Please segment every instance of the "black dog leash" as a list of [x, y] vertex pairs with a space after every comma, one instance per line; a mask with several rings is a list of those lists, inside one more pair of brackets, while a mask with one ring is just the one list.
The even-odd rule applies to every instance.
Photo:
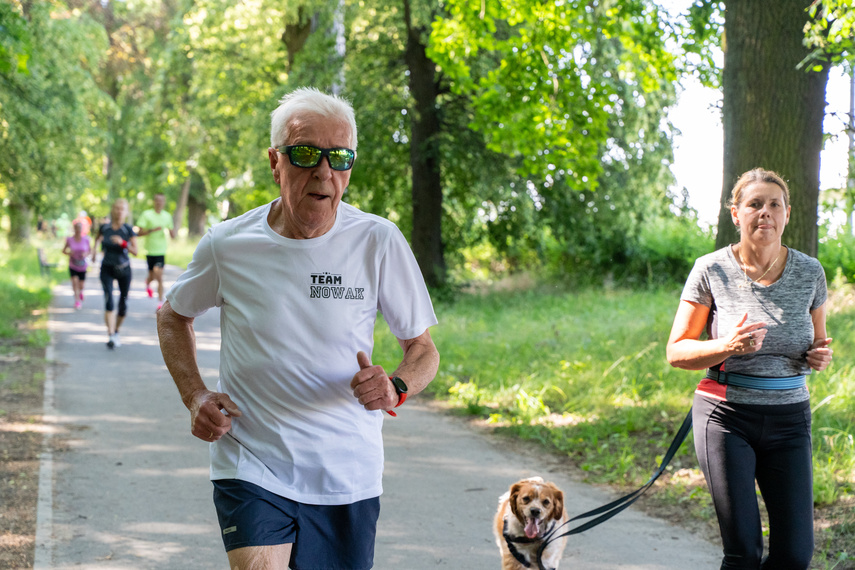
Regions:
[[[549, 543], [562, 537], [580, 533], [590, 529], [608, 520], [626, 509], [642, 496], [655, 482], [664, 471], [686, 438], [692, 426], [692, 409], [690, 409], [657, 470], [653, 474], [649, 480], [640, 488], [612, 502], [577, 516], [557, 527], [547, 535], [537, 553], [537, 561], [539, 570], [547, 570], [542, 563], [542, 553]], [[555, 534], [564, 526], [574, 521], [597, 516], [596, 518], [560, 534]]]

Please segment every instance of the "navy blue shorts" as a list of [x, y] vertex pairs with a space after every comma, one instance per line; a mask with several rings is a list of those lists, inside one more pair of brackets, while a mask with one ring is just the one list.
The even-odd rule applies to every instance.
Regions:
[[226, 552], [245, 547], [293, 544], [289, 567], [296, 570], [367, 570], [373, 567], [376, 526], [380, 509], [379, 496], [347, 505], [310, 505], [296, 502], [272, 493], [254, 484], [240, 480], [230, 479], [213, 481], [214, 489], [213, 495]]
[[146, 255], [148, 270], [151, 271], [156, 267], [164, 268], [165, 263], [165, 255], [156, 255], [158, 256], [150, 255]]

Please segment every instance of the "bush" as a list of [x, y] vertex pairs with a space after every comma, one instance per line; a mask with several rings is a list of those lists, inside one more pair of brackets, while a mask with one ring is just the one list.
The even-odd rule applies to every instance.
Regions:
[[838, 234], [837, 236], [831, 237], [825, 237], [821, 239], [818, 249], [818, 258], [825, 270], [827, 278], [830, 280], [837, 276], [838, 270], [849, 283], [855, 283], [855, 236], [844, 234]]

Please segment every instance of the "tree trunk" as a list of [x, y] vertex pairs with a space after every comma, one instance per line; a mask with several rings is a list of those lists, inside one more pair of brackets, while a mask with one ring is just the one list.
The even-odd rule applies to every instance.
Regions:
[[848, 148], [847, 177], [845, 189], [845, 208], [847, 219], [846, 229], [849, 235], [855, 235], [855, 68], [853, 68], [850, 77], [850, 92], [848, 130]]
[[25, 244], [29, 241], [32, 221], [32, 209], [26, 204], [17, 200], [13, 200], [7, 205], [7, 210], [10, 226], [8, 237], [9, 244], [13, 246]]
[[192, 176], [195, 174], [191, 173], [191, 175], [184, 181], [179, 198], [178, 198], [175, 210], [173, 214], [173, 226], [176, 232], [181, 228], [184, 217], [184, 212], [187, 206]]
[[203, 236], [207, 228], [207, 219], [206, 192], [204, 183], [200, 176], [194, 175], [191, 179], [191, 184], [188, 196], [188, 235], [198, 237]]
[[426, 55], [426, 46], [420, 41], [421, 31], [411, 26], [409, 2], [405, 0], [405, 15], [408, 33], [405, 57], [409, 73], [409, 88], [414, 101], [411, 111], [411, 126], [410, 157], [412, 173], [412, 201], [413, 215], [412, 248], [426, 283], [431, 287], [444, 284], [446, 270], [441, 231], [443, 195], [441, 181], [439, 138], [441, 127], [438, 112], [438, 87], [435, 64]]
[[289, 23], [285, 25], [285, 29], [280, 38], [286, 48], [287, 56], [287, 65], [286, 70], [290, 72], [293, 68], [294, 61], [296, 56], [302, 49], [316, 25], [317, 18], [317, 14], [308, 14], [305, 6], [298, 7], [298, 15], [296, 23]]
[[787, 181], [790, 189], [791, 218], [783, 238], [784, 244], [816, 257], [818, 244], [817, 223], [820, 158], [828, 67], [824, 66], [820, 72], [796, 68], [809, 52], [802, 44], [809, 0], [756, 0], [751, 2], [727, 0], [724, 45], [725, 60], [722, 80], [724, 147], [722, 205], [718, 224], [717, 249], [738, 239], [727, 205], [732, 187], [741, 174], [756, 167], [775, 171]]
[[331, 89], [332, 94], [339, 96], [344, 90], [346, 84], [344, 62], [346, 54], [345, 5], [345, 0], [338, 0], [338, 6], [336, 7], [333, 19], [333, 27], [332, 32], [335, 39], [335, 50], [337, 58], [338, 70], [333, 81]]

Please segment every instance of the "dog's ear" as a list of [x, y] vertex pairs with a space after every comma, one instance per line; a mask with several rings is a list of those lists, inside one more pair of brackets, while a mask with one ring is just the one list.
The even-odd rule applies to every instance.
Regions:
[[510, 487], [509, 504], [512, 512], [517, 519], [523, 520], [523, 515], [519, 512], [518, 505], [518, 497], [521, 490], [523, 486], [521, 483], [515, 483]]
[[555, 487], [554, 493], [555, 491], [554, 500], [555, 502], [553, 510], [553, 518], [560, 521], [563, 516], [564, 510], [564, 495], [562, 491], [556, 488]]

